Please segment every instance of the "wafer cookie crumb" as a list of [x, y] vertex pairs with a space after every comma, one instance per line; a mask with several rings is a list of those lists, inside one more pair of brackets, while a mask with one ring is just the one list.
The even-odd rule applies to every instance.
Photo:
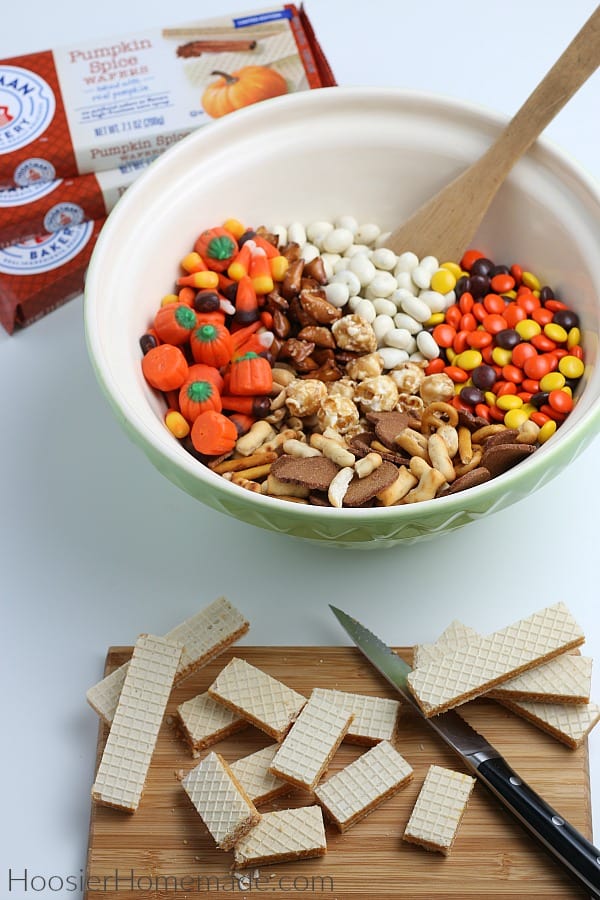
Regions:
[[476, 780], [470, 776], [431, 764], [412, 811], [403, 836], [404, 841], [421, 845], [428, 850], [441, 852], [447, 856], [450, 852]]
[[252, 802], [224, 759], [218, 753], [210, 752], [195, 768], [191, 770], [181, 783], [192, 803], [220, 849], [229, 850], [254, 826], [260, 821], [260, 815]]
[[317, 805], [264, 813], [260, 821], [234, 848], [234, 860], [239, 867], [269, 863], [275, 863], [324, 855], [327, 849], [325, 832], [321, 808]]
[[340, 831], [344, 832], [371, 812], [410, 781], [413, 775], [413, 769], [389, 741], [381, 741], [353, 762], [315, 788], [315, 796]]

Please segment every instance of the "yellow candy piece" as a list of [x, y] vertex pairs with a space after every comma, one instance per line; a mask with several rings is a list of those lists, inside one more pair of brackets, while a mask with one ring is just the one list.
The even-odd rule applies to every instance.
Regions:
[[555, 420], [549, 419], [540, 429], [538, 436], [538, 442], [541, 444], [545, 443], [557, 430], [557, 424]]
[[446, 268], [439, 268], [433, 275], [431, 279], [431, 288], [436, 291], [444, 295], [455, 288], [457, 279], [453, 273]]
[[200, 271], [202, 271], [206, 268], [200, 255], [196, 252], [192, 251], [181, 260], [181, 267], [190, 274]]
[[488, 406], [492, 407], [496, 405], [496, 395], [492, 391], [488, 391], [484, 393], [485, 400]]
[[160, 306], [162, 307], [172, 303], [179, 302], [179, 297], [175, 294], [168, 294], [163, 296], [160, 302]]
[[574, 327], [569, 330], [567, 337], [567, 344], [568, 350], [580, 344], [581, 342], [581, 332], [578, 327]]
[[526, 271], [522, 272], [522, 283], [528, 287], [534, 292], [539, 292], [541, 289], [541, 284], [539, 280], [533, 273]]
[[505, 411], [518, 409], [523, 406], [523, 400], [515, 394], [506, 394], [496, 398], [496, 404], [498, 408]]
[[270, 261], [270, 269], [273, 280], [282, 282], [289, 267], [289, 260], [284, 256], [278, 255], [280, 256], [273, 257]]
[[512, 356], [512, 352], [511, 350], [499, 347], [495, 347], [492, 352], [492, 358], [494, 363], [499, 366], [503, 366], [507, 365], [511, 362]]
[[559, 370], [558, 372], [554, 371], [547, 374], [540, 379], [539, 386], [541, 391], [550, 391], [556, 389], [561, 389], [565, 384], [565, 376]]
[[544, 334], [551, 340], [557, 343], [563, 343], [567, 341], [568, 333], [563, 327], [555, 323], [551, 322], [544, 326]]
[[173, 410], [168, 410], [165, 416], [165, 423], [167, 427], [176, 438], [181, 439], [187, 436], [190, 431], [190, 427], [187, 421], [179, 411]]
[[234, 218], [228, 218], [223, 224], [223, 228], [224, 228], [238, 240], [246, 230], [244, 225], [238, 220]]
[[538, 323], [531, 319], [524, 319], [516, 323], [515, 328], [520, 337], [524, 340], [531, 340], [531, 338], [541, 333], [541, 327]]
[[525, 422], [529, 419], [529, 416], [523, 408], [513, 408], [506, 412], [504, 419], [504, 423], [508, 429], [517, 429]]
[[559, 372], [563, 374], [567, 378], [571, 378], [575, 379], [580, 378], [583, 374], [585, 369], [584, 362], [577, 357], [571, 355], [567, 355], [560, 358], [558, 366]]
[[453, 274], [456, 280], [463, 276], [463, 272], [458, 264], [454, 262], [450, 261], [441, 264], [440, 268], [447, 270]]
[[445, 321], [445, 312], [438, 312], [440, 313], [435, 313], [431, 315], [431, 316], [425, 323], [426, 327], [434, 326], [441, 323]]
[[466, 371], [471, 371], [481, 365], [483, 360], [482, 355], [479, 351], [472, 349], [466, 350], [458, 354], [454, 359], [453, 364], [458, 366]]

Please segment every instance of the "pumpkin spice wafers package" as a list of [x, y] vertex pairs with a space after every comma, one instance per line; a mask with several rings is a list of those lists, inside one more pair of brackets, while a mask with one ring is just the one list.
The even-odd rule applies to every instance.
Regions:
[[291, 92], [336, 84], [304, 10], [289, 4], [197, 21], [180, 26], [161, 29], [141, 29], [116, 38], [101, 39], [0, 61], [0, 187], [11, 188], [112, 169], [152, 159], [197, 128], [242, 107]]
[[0, 323], [10, 335], [18, 327], [29, 325], [82, 292], [85, 275], [94, 245], [104, 220], [100, 219], [64, 228], [53, 233], [22, 241], [0, 249]]

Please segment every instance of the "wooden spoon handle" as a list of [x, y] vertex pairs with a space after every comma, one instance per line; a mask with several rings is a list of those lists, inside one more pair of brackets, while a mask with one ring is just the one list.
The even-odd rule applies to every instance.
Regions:
[[566, 49], [511, 120], [487, 153], [494, 156], [499, 172], [505, 175], [577, 91], [600, 65], [600, 7], [599, 5]]
[[442, 260], [458, 260], [471, 242], [476, 231], [500, 186], [515, 163], [531, 145], [545, 127], [596, 69], [600, 63], [600, 5], [587, 21], [557, 61], [487, 151], [474, 163], [428, 201], [402, 225], [392, 232], [386, 244], [398, 254], [409, 249], [421, 257], [432, 253]]

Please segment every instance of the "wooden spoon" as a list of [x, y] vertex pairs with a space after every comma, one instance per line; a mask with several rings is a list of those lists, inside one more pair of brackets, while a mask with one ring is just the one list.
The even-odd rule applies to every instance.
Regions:
[[393, 231], [386, 245], [398, 253], [410, 250], [420, 257], [433, 253], [440, 261], [451, 260], [458, 261], [470, 245], [474, 235], [494, 197], [513, 166], [526, 151], [547, 125], [600, 64], [600, 5], [587, 21], [560, 57], [484, 155], [427, 202], [401, 226]]

